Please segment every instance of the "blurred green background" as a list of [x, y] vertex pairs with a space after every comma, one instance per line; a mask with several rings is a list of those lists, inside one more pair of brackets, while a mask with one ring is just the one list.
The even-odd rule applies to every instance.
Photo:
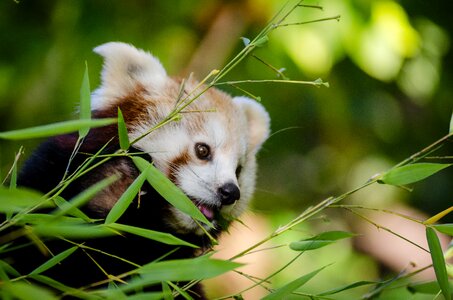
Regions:
[[[288, 21], [297, 22], [340, 15], [342, 20], [279, 28], [272, 33], [268, 44], [254, 54], [279, 69], [285, 67], [285, 75], [294, 80], [313, 80], [320, 78], [330, 83], [330, 88], [316, 88], [308, 86], [284, 84], [248, 84], [241, 87], [261, 98], [271, 116], [273, 134], [260, 154], [260, 167], [257, 190], [252, 210], [269, 218], [270, 228], [283, 224], [306, 207], [323, 199], [349, 190], [433, 142], [447, 133], [453, 106], [453, 53], [451, 49], [453, 22], [445, 1], [391, 0], [322, 0], [303, 2], [323, 6], [324, 10], [299, 8]], [[200, 79], [213, 69], [218, 69], [243, 47], [240, 37], [253, 38], [285, 2], [273, 0], [223, 1], [137, 1], [74, 1], [22, 1], [4, 0], [0, 2], [0, 132], [75, 118], [81, 80], [86, 60], [89, 66], [92, 90], [98, 85], [101, 59], [92, 52], [93, 47], [109, 41], [122, 41], [150, 51], [159, 58], [170, 74], [185, 76], [192, 71]], [[431, 215], [452, 205], [453, 171], [448, 169], [417, 185], [412, 193], [397, 189], [382, 187], [360, 193], [351, 200], [367, 206], [386, 207], [396, 204], [411, 206]], [[226, 77], [230, 80], [253, 79], [275, 79], [277, 74], [251, 56]], [[20, 145], [24, 145], [26, 157], [40, 141], [18, 142], [0, 141], [0, 178], [4, 178]], [[328, 217], [333, 224], [341, 223], [346, 217], [344, 211], [334, 211]], [[224, 87], [234, 96], [242, 93], [235, 88]], [[371, 263], [370, 275], [377, 273], [377, 267]], [[451, 156], [451, 146], [441, 153]]]

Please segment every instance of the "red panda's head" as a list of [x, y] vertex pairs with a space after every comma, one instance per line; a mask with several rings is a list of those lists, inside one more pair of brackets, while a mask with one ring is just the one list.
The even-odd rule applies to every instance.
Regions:
[[[156, 167], [169, 177], [197, 206], [204, 215], [216, 225], [220, 218], [230, 220], [238, 217], [246, 208], [255, 188], [256, 154], [269, 134], [269, 117], [262, 105], [246, 97], [232, 97], [212, 87], [204, 93], [181, 112], [181, 119], [161, 127], [138, 141], [134, 147], [150, 155]], [[121, 108], [127, 124], [130, 140], [133, 140], [147, 132], [166, 117], [188, 95], [198, 95], [192, 92], [198, 88], [201, 92], [198, 82], [190, 78], [184, 81], [169, 77], [159, 61], [150, 54], [125, 43], [112, 42], [97, 47], [94, 51], [105, 58], [102, 74], [102, 84], [93, 94], [93, 109], [99, 111]], [[201, 235], [202, 231], [190, 217], [175, 208], [171, 208], [171, 216], [166, 222], [179, 233], [194, 232]]]

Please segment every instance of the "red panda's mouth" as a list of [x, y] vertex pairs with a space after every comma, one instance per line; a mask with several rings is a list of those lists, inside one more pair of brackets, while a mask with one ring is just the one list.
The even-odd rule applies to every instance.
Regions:
[[209, 221], [213, 221], [215, 216], [215, 211], [213, 208], [206, 205], [201, 204], [197, 204], [197, 207], [200, 211]]
[[220, 208], [218, 207], [206, 204], [201, 201], [189, 196], [189, 199], [191, 199], [199, 210], [205, 216], [207, 220], [211, 222], [215, 219]]

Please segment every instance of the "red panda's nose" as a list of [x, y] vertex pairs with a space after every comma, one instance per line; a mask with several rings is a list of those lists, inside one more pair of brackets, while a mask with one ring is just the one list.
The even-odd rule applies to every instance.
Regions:
[[237, 185], [231, 182], [225, 184], [218, 189], [218, 194], [221, 200], [223, 206], [224, 205], [228, 205], [232, 204], [237, 200], [239, 200], [240, 196], [240, 191]]

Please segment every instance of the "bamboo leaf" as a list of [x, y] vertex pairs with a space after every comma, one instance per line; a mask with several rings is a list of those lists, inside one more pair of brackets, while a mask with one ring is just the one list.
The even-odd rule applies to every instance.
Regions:
[[29, 274], [32, 275], [36, 275], [41, 273], [51, 268], [59, 263], [65, 259], [77, 250], [78, 248], [79, 247], [75, 246], [64, 251], [53, 257], [35, 269]]
[[358, 281], [347, 285], [332, 289], [328, 291], [317, 294], [316, 296], [327, 296], [335, 294], [351, 289], [362, 286], [369, 285], [378, 284], [378, 282], [370, 281]]
[[453, 113], [451, 114], [450, 123], [450, 131], [448, 132], [453, 133]]
[[39, 206], [41, 208], [54, 206], [52, 202], [46, 199], [42, 198], [42, 194], [35, 191], [21, 188], [19, 189], [9, 189], [0, 187], [0, 213], [14, 213], [19, 212], [25, 209]]
[[118, 176], [114, 175], [104, 179], [98, 182], [79, 194], [69, 201], [64, 203], [52, 214], [56, 217], [62, 216], [70, 213], [75, 210], [73, 209], [79, 207], [83, 205], [93, 198], [97, 194], [104, 189], [110, 185], [118, 179]]
[[436, 225], [431, 226], [438, 231], [445, 234], [452, 236], [453, 236], [453, 224], [440, 224]]
[[[86, 62], [85, 66], [85, 70], [80, 91], [80, 114], [79, 116], [80, 120], [90, 120], [91, 118], [91, 95], [89, 79], [88, 70], [88, 66]], [[85, 137], [88, 133], [89, 131], [89, 127], [87, 126], [79, 129], [79, 137], [81, 138]]]
[[174, 298], [172, 294], [172, 292], [167, 282], [164, 281], [160, 284], [162, 284], [162, 298], [165, 300], [173, 300]]
[[314, 271], [304, 275], [295, 280], [276, 290], [272, 293], [261, 299], [264, 300], [279, 300], [286, 296], [290, 294], [302, 286], [315, 276], [322, 270], [326, 267], [321, 268]]
[[211, 259], [207, 256], [202, 256], [198, 258], [163, 261], [150, 263], [138, 269], [141, 276], [137, 278], [130, 280], [127, 285], [120, 286], [120, 289], [126, 292], [131, 291], [137, 288], [159, 283], [163, 281], [181, 281], [200, 280], [214, 277], [242, 266], [242, 264], [226, 260]]
[[10, 183], [9, 188], [11, 189], [15, 189], [17, 186], [17, 160], [15, 160], [12, 167]]
[[73, 120], [50, 124], [34, 127], [10, 131], [4, 132], [0, 132], [0, 138], [4, 139], [17, 140], [37, 138], [48, 137], [63, 134], [75, 132], [83, 128], [90, 127], [88, 128], [100, 127], [116, 123], [118, 119], [114, 118], [103, 118], [105, 119], [81, 120]]
[[101, 225], [85, 224], [79, 224], [60, 222], [53, 222], [49, 223], [45, 223], [37, 225], [32, 227], [34, 233], [40, 236], [51, 237], [62, 237], [70, 239], [79, 239], [96, 238], [100, 237], [109, 236], [116, 234], [114, 231], [108, 228]]
[[128, 132], [124, 119], [122, 112], [118, 106], [118, 127], [119, 141], [121, 149], [126, 150], [130, 147], [129, 137], [128, 136]]
[[[42, 213], [29, 213], [22, 216], [21, 216], [17, 223], [19, 225], [23, 225], [27, 224], [36, 225], [55, 221], [55, 217], [53, 215]], [[80, 218], [74, 217], [62, 216], [58, 219], [60, 220], [66, 224], [71, 224], [69, 223], [78, 224], [82, 224], [86, 223], [86, 221]]]
[[317, 249], [331, 244], [341, 239], [349, 238], [355, 236], [355, 234], [349, 232], [339, 231], [328, 231], [330, 232], [325, 232], [310, 238], [295, 242], [290, 243], [290, 249], [297, 251], [307, 251]]
[[333, 243], [334, 243], [334, 241], [326, 240], [304, 240], [302, 241], [294, 242], [290, 243], [290, 247], [292, 250], [299, 251], [306, 251], [313, 250], [324, 247]]
[[139, 157], [132, 157], [132, 159], [135, 164], [140, 171], [143, 172], [150, 166], [147, 172], [147, 180], [156, 191], [166, 200], [175, 207], [185, 213], [197, 220], [198, 220], [212, 227], [212, 225], [206, 218], [189, 198], [175, 185], [160, 171], [144, 159]]
[[45, 300], [56, 300], [57, 298], [53, 293], [46, 289], [37, 285], [33, 285], [29, 283], [22, 281], [16, 282], [6, 282], [3, 286], [2, 284], [2, 289], [10, 295], [15, 299], [26, 300], [32, 300], [36, 299]]
[[119, 200], [117, 201], [108, 214], [105, 220], [105, 224], [115, 223], [123, 214], [129, 206], [138, 193], [143, 184], [146, 179], [148, 168], [140, 174], [128, 188], [121, 196]]
[[440, 287], [437, 281], [433, 281], [429, 282], [417, 283], [412, 283], [408, 285], [407, 289], [412, 293], [417, 293], [426, 294], [437, 295], [440, 291]]
[[[74, 207], [67, 213], [72, 216], [80, 219], [89, 223], [94, 221], [90, 218], [83, 212], [78, 208], [76, 207]], [[54, 201], [58, 207], [63, 207], [67, 205], [72, 205], [69, 203], [63, 198], [59, 196], [54, 198]], [[53, 217], [49, 215], [47, 215], [50, 217]]]
[[91, 295], [86, 292], [85, 292], [81, 289], [76, 289], [65, 285], [49, 277], [42, 275], [31, 275], [30, 277], [37, 281], [53, 288], [60, 291], [64, 292], [69, 295], [74, 296], [78, 295], [77, 296], [82, 299], [92, 299], [90, 298], [97, 299]]
[[384, 174], [378, 182], [382, 183], [399, 186], [408, 184], [416, 182], [424, 179], [452, 165], [452, 164], [425, 163], [417, 163], [399, 167], [394, 169], [392, 169]]
[[435, 273], [437, 281], [441, 289], [442, 293], [446, 300], [451, 300], [451, 292], [446, 269], [446, 264], [438, 237], [433, 228], [427, 226], [426, 231], [426, 235]]
[[187, 300], [193, 300], [193, 298], [184, 290], [175, 284], [170, 281], [166, 282], [177, 292], [181, 295], [180, 296]]
[[[133, 295], [128, 296], [124, 299], [131, 300], [162, 300], [164, 296], [163, 293], [159, 292], [146, 292], [142, 293], [138, 293]], [[108, 298], [111, 299], [116, 299], [114, 298]]]
[[178, 245], [187, 246], [195, 248], [198, 248], [198, 246], [191, 244], [180, 239], [170, 234], [151, 230], [132, 226], [121, 224], [116, 223], [106, 224], [105, 226], [116, 230], [132, 234], [163, 243], [171, 245]]
[[437, 222], [446, 215], [453, 211], [453, 206], [450, 207], [443, 211], [430, 218], [423, 222], [423, 224], [429, 225], [433, 224]]
[[19, 272], [9, 264], [2, 260], [0, 260], [0, 269], [8, 274], [12, 275], [16, 277], [17, 277], [21, 276]]

